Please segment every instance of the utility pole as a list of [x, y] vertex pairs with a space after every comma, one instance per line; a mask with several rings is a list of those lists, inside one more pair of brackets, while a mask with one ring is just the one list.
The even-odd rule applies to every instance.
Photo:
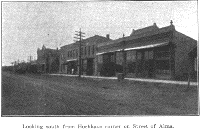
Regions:
[[82, 35], [86, 34], [82, 32], [81, 33], [81, 29], [80, 27], [80, 31], [74, 31], [78, 34], [74, 34], [78, 37], [74, 37], [75, 39], [79, 39], [79, 77], [81, 77], [82, 72], [82, 68], [81, 55], [81, 51], [82, 53], [81, 48], [82, 44], [81, 43], [82, 37], [86, 37]]
[[125, 35], [123, 33], [123, 47], [122, 51], [123, 59], [123, 79], [125, 77], [126, 73], [126, 57], [124, 49], [125, 49], [125, 38], [124, 40]]

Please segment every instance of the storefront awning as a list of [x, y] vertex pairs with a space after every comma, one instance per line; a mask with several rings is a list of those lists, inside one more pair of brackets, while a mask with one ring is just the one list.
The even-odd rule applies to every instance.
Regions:
[[[126, 50], [124, 51], [133, 50], [144, 49], [157, 47], [160, 46], [166, 45], [170, 42], [168, 41], [164, 42], [162, 42], [148, 45], [136, 47], [128, 48], [123, 49]], [[118, 50], [114, 50], [105, 52], [96, 53], [96, 55], [101, 55], [106, 53], [117, 52], [118, 51], [122, 51], [122, 49], [116, 49]]]
[[69, 62], [72, 61], [76, 61], [78, 59], [70, 59], [65, 61]]
[[170, 42], [164, 42], [160, 43], [148, 45], [138, 47], [128, 48], [123, 49], [126, 51], [130, 50], [143, 49], [152, 48], [160, 46], [166, 45]]
[[96, 55], [101, 55], [106, 53], [110, 53], [120, 51], [122, 51], [122, 49], [117, 49], [119, 50], [114, 50], [106, 52], [96, 53]]

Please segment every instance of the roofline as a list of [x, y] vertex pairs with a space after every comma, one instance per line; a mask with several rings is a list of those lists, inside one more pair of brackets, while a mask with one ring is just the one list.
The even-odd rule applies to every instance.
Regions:
[[186, 37], [195, 41], [198, 41], [194, 39], [180, 32], [176, 30], [175, 31], [175, 32], [185, 36]]
[[[82, 40], [84, 43], [84, 40], [87, 40], [91, 38], [96, 36], [104, 38], [110, 40], [111, 41], [113, 40], [109, 38], [109, 39], [103, 36], [98, 35], [94, 35], [94, 36], [89, 37], [85, 39], [83, 39]], [[66, 46], [72, 45], [78, 43], [76, 42], [72, 42], [74, 43], [67, 44], [63, 46], [59, 47], [62, 48]]]
[[[104, 43], [108, 43], [109, 42], [113, 44], [115, 44], [119, 43], [123, 41], [126, 41], [135, 40], [140, 38], [147, 37], [160, 34], [166, 32], [164, 31], [161, 31], [165, 28], [171, 28], [171, 24], [170, 26], [163, 27], [158, 29], [158, 30], [154, 32], [153, 30], [152, 33], [153, 34], [149, 34], [144, 36], [145, 33], [138, 34], [134, 35], [136, 36], [132, 35], [129, 36], [123, 38], [125, 39], [122, 38], [120, 38], [110, 41], [101, 43], [103, 44]], [[106, 45], [101, 45], [103, 46], [99, 46], [97, 47], [108, 46]], [[172, 31], [172, 29], [168, 31], [166, 31], [167, 32]], [[137, 38], [137, 35], [141, 35], [143, 36], [138, 36]], [[110, 45], [112, 44], [107, 44]]]

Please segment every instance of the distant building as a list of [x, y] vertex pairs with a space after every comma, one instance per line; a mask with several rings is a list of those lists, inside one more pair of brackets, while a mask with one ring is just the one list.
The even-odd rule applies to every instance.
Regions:
[[[95, 58], [97, 51], [97, 46], [98, 44], [103, 42], [110, 41], [109, 35], [108, 35], [105, 37], [97, 35], [94, 36], [86, 39], [82, 39], [81, 54], [82, 70], [82, 74], [87, 75], [94, 75], [95, 62]], [[78, 74], [79, 68], [79, 61], [78, 63], [79, 57], [79, 42], [74, 42], [76, 43], [69, 44], [61, 47], [60, 51], [61, 53], [61, 68], [60, 68], [62, 73], [73, 74]]]
[[98, 51], [96, 54], [97, 64], [98, 66], [95, 72], [96, 75], [109, 76], [116, 76], [118, 72], [123, 72], [123, 61], [125, 64], [125, 69], [126, 77], [148, 78], [167, 79], [186, 80], [190, 73], [193, 79], [197, 79], [197, 41], [175, 30], [175, 28], [172, 21], [168, 27], [159, 28], [155, 23], [151, 26], [133, 31], [129, 36], [115, 40], [102, 43], [97, 45]]
[[47, 48], [43, 45], [42, 49], [39, 49], [38, 47], [37, 54], [37, 59], [38, 71], [42, 73], [54, 73], [58, 72], [59, 68], [59, 50], [57, 49], [51, 49]]

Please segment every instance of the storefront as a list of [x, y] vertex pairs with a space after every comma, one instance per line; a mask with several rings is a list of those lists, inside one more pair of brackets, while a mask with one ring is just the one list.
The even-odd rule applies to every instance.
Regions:
[[68, 74], [73, 74], [73, 75], [77, 74], [77, 69], [78, 71], [77, 67], [77, 63], [78, 63], [77, 59], [70, 59], [72, 60], [67, 60], [67, 61], [63, 66], [63, 72], [64, 72]]
[[82, 74], [85, 75], [91, 76], [94, 75], [94, 65], [95, 67], [94, 62], [94, 58], [85, 58], [87, 59], [83, 59], [82, 62]]

